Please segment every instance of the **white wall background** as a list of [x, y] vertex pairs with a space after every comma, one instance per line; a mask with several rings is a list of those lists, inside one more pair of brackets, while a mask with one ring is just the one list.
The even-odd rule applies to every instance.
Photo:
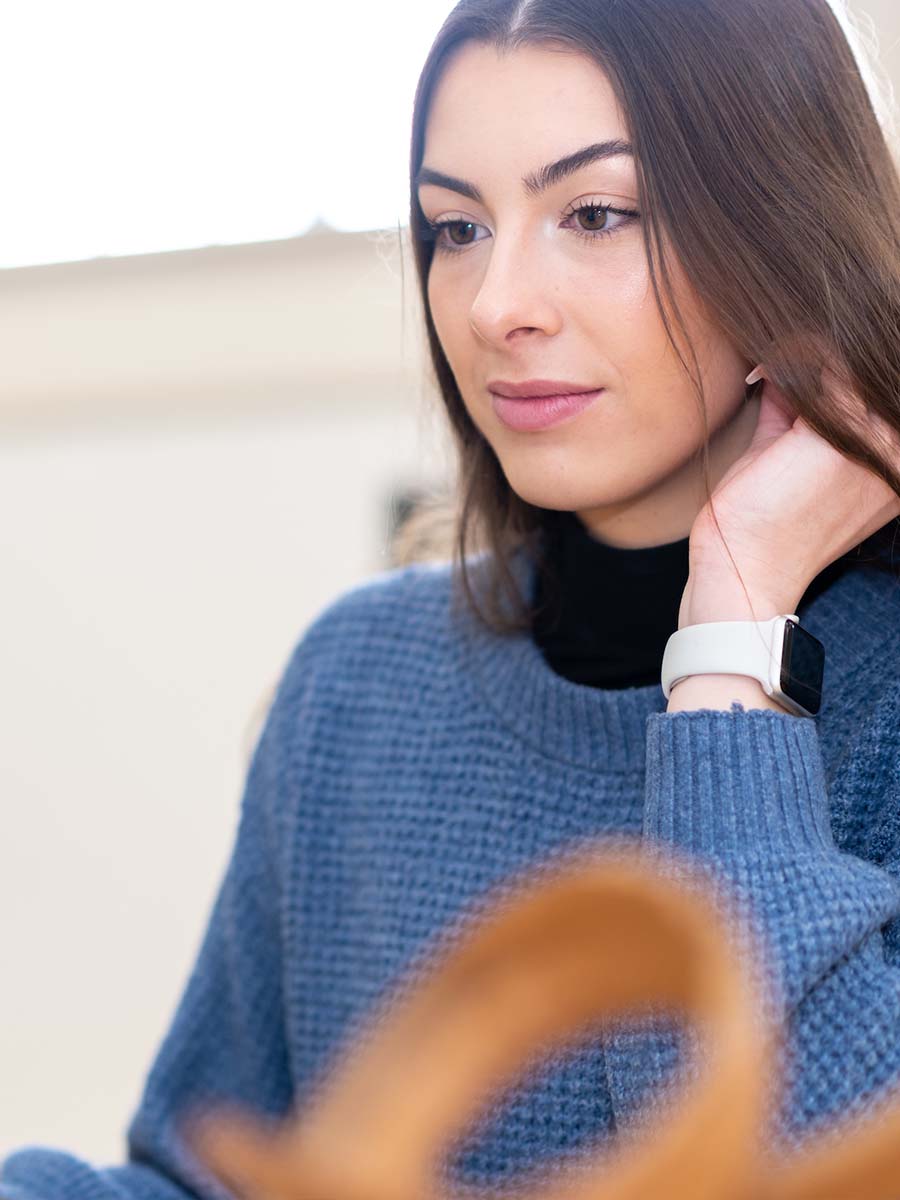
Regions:
[[125, 1127], [191, 966], [231, 847], [248, 757], [270, 694], [292, 648], [312, 618], [340, 592], [388, 566], [387, 511], [392, 492], [445, 478], [450, 460], [421, 358], [412, 289], [404, 324], [398, 236], [323, 233], [284, 242], [9, 271], [0, 276], [0, 325], [8, 335], [0, 399], [0, 797], [0, 1079], [0, 1157], [25, 1144], [53, 1145], [99, 1163], [122, 1161]]
[[339, 5], [300, 0], [82, 0], [29, 0], [5, 5], [0, 55], [0, 111], [10, 115], [0, 130], [3, 166], [3, 219], [0, 223], [0, 267], [285, 238], [301, 234], [318, 218], [343, 231], [392, 227], [408, 208], [406, 179], [410, 112], [418, 72], [435, 32], [454, 0], [343, 0]]

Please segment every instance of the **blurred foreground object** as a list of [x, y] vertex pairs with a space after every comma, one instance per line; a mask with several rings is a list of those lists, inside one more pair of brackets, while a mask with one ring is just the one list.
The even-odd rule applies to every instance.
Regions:
[[278, 1124], [227, 1107], [186, 1118], [181, 1127], [195, 1155], [238, 1196], [254, 1200], [472, 1200], [478, 1190], [446, 1188], [437, 1171], [449, 1146], [472, 1125], [489, 1100], [517, 1080], [538, 1053], [636, 1014], [666, 1010], [683, 1016], [698, 1037], [694, 1077], [617, 1145], [583, 1156], [574, 1165], [539, 1167], [514, 1188], [519, 1200], [894, 1200], [900, 1196], [900, 1104], [883, 1105], [873, 1117], [834, 1128], [802, 1154], [777, 1163], [766, 1157], [763, 1130], [780, 1083], [773, 1070], [778, 1031], [764, 1024], [759, 954], [737, 946], [737, 915], [707, 879], [676, 858], [657, 862], [621, 843], [584, 851], [551, 869], [535, 869], [488, 897], [460, 931], [445, 931], [441, 948], [395, 990], [332, 1071], [292, 1117]]

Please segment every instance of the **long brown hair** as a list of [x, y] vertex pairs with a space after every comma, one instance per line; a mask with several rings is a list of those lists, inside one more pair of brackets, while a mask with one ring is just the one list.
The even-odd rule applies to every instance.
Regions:
[[[761, 362], [805, 421], [836, 449], [875, 472], [900, 495], [899, 470], [841, 406], [841, 388], [850, 389], [900, 434], [900, 177], [890, 136], [893, 110], [877, 115], [874, 105], [884, 102], [854, 28], [824, 0], [461, 0], [444, 21], [426, 58], [415, 93], [410, 154], [410, 232], [431, 360], [459, 455], [453, 550], [455, 577], [475, 614], [500, 633], [529, 627], [534, 612], [517, 590], [509, 555], [520, 546], [538, 554], [549, 512], [525, 502], [510, 488], [496, 455], [469, 417], [435, 330], [426, 292], [433, 247], [414, 185], [422, 160], [429, 103], [447, 57], [467, 39], [507, 52], [525, 44], [552, 43], [591, 57], [606, 74], [626, 119], [634, 152], [644, 244], [656, 301], [667, 335], [691, 379], [706, 433], [702, 449], [707, 501], [710, 495], [707, 414], [697, 358], [676, 303], [661, 244], [668, 240], [694, 290], [737, 351], [753, 363]], [[843, 557], [884, 566], [898, 524], [893, 521]], [[476, 600], [469, 570], [473, 548], [486, 549], [487, 587]], [[676, 344], [660, 295], [657, 263], [667, 303], [691, 352], [692, 374]], [[831, 396], [821, 392], [822, 372], [827, 366], [840, 385]]]

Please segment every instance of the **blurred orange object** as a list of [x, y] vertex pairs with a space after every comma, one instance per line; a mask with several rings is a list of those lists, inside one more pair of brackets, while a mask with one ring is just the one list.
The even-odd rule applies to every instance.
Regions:
[[632, 844], [605, 843], [550, 867], [536, 868], [485, 898], [459, 931], [448, 931], [423, 970], [409, 973], [301, 1108], [278, 1124], [225, 1107], [183, 1120], [184, 1138], [202, 1163], [236, 1195], [255, 1200], [471, 1200], [477, 1190], [449, 1190], [438, 1175], [443, 1154], [473, 1124], [490, 1099], [510, 1086], [540, 1054], [628, 1017], [660, 1011], [682, 1016], [698, 1038], [694, 1077], [613, 1145], [568, 1164], [543, 1166], [516, 1183], [517, 1200], [896, 1200], [900, 1195], [900, 1106], [885, 1106], [863, 1123], [845, 1123], [800, 1155], [776, 1162], [763, 1145], [766, 1116], [776, 1099], [775, 1040], [782, 1033], [763, 1022], [762, 958], [748, 942], [737, 943], [738, 922], [728, 900], [683, 859], [652, 857]]

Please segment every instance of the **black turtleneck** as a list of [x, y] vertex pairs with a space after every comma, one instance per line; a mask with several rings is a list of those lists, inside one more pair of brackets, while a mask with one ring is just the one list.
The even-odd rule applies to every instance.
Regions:
[[[610, 546], [593, 537], [574, 512], [549, 513], [544, 543], [546, 560], [559, 582], [559, 610], [547, 609], [548, 590], [539, 571], [535, 600], [546, 607], [535, 617], [532, 636], [554, 672], [577, 683], [612, 689], [650, 685], [659, 682], [664, 649], [669, 636], [677, 630], [679, 608], [688, 577], [689, 538], [648, 548], [626, 549]], [[853, 564], [840, 558], [816, 577], [804, 595], [797, 610], [799, 616], [810, 601]]]

